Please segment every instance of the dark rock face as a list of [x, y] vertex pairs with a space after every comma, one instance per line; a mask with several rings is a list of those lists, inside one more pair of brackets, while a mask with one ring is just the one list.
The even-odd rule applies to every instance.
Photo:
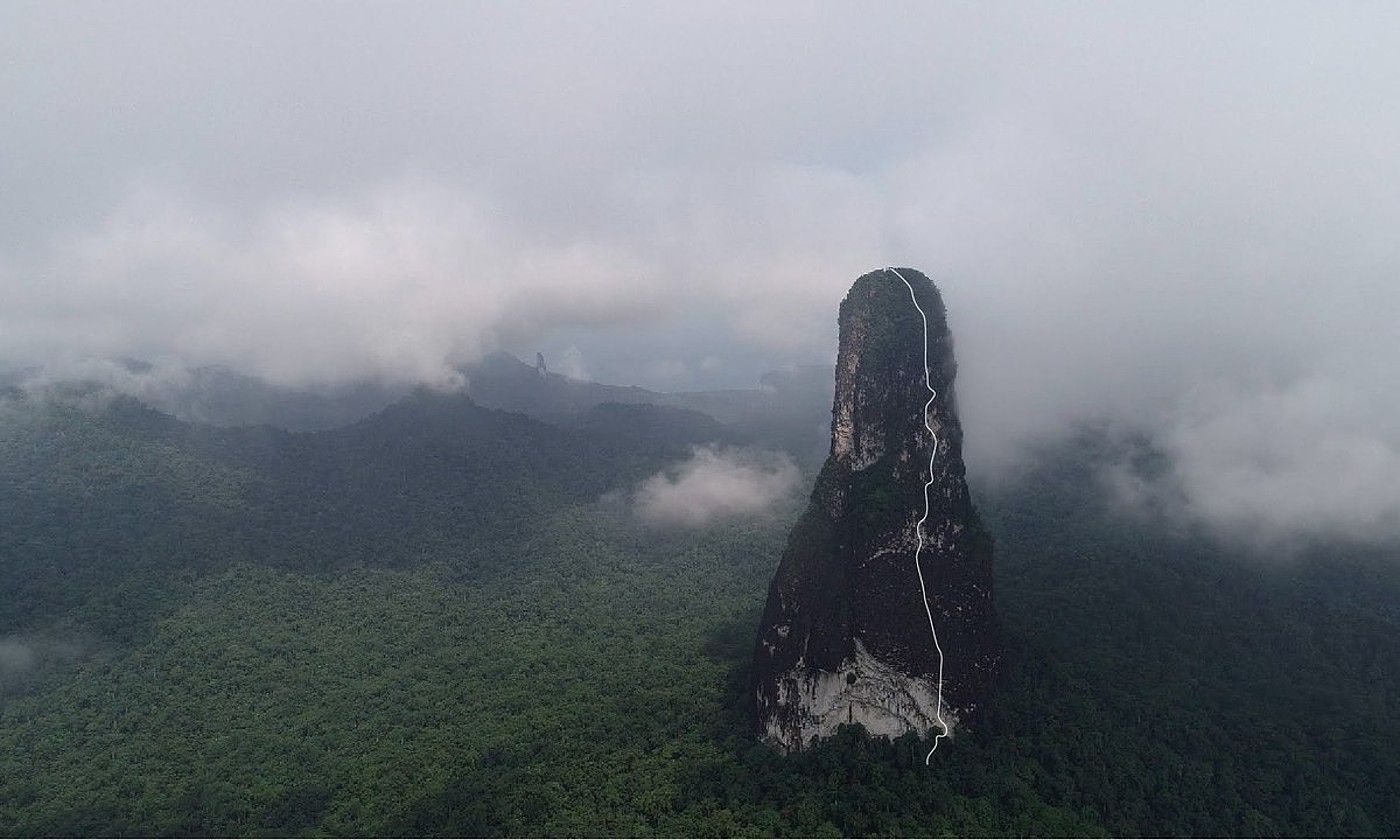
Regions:
[[[874, 736], [941, 733], [940, 718], [952, 729], [975, 714], [990, 686], [998, 656], [992, 596], [992, 545], [975, 512], [966, 486], [953, 388], [956, 367], [942, 299], [930, 279], [911, 269], [900, 269], [926, 315], [929, 380], [937, 393], [925, 420], [923, 414], [930, 397], [924, 370], [924, 325], [903, 279], [886, 269], [859, 277], [842, 303], [830, 454], [816, 481], [808, 509], [795, 526], [769, 592], [756, 643], [753, 690], [758, 728], [765, 738], [787, 750], [796, 750], [848, 723], [860, 723]], [[927, 610], [914, 560], [931, 454], [933, 465], [920, 563], [927, 592]], [[929, 621], [930, 612], [943, 654], [942, 707], [938, 702], [940, 656]]]

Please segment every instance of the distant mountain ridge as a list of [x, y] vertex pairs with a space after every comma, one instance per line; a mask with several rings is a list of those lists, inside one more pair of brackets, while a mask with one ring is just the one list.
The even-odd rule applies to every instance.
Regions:
[[749, 719], [754, 630], [794, 510], [696, 529], [654, 528], [615, 503], [612, 491], [733, 427], [680, 407], [607, 403], [550, 422], [487, 408], [459, 393], [418, 392], [333, 432], [293, 433], [267, 426], [227, 429], [183, 422], [132, 400], [34, 400], [18, 387], [0, 400], [0, 836], [833, 836], [1394, 836], [1400, 828], [1400, 693], [1400, 552], [1392, 546], [1355, 557], [1333, 548], [1276, 569], [1175, 529], [1121, 515], [1100, 471], [1122, 460], [1115, 441], [1091, 437], [1056, 444], [1004, 485], [978, 488], [979, 511], [997, 538], [997, 604], [1004, 654], [986, 715], [924, 765], [926, 742], [871, 739], [848, 727], [803, 754], [784, 759], [755, 744]]
[[[468, 395], [481, 407], [517, 412], [549, 421], [586, 413], [604, 404], [651, 405], [702, 413], [734, 429], [748, 442], [788, 451], [804, 463], [817, 464], [824, 453], [825, 428], [830, 405], [830, 368], [821, 365], [764, 373], [757, 388], [667, 392], [574, 379], [525, 362], [505, 352], [496, 352], [459, 369]], [[415, 386], [366, 379], [323, 388], [280, 386], [223, 366], [203, 366], [164, 377], [143, 361], [124, 360], [115, 364], [127, 381], [114, 385], [98, 380], [52, 381], [38, 387], [70, 398], [113, 389], [183, 421], [216, 427], [269, 426], [293, 432], [327, 431], [352, 424], [407, 397]], [[42, 380], [40, 371], [31, 370], [0, 374], [0, 393], [20, 394]]]
[[548, 419], [581, 412], [606, 404], [650, 404], [706, 414], [731, 427], [754, 443], [786, 450], [805, 463], [818, 463], [823, 452], [831, 397], [830, 367], [812, 366], [765, 374], [761, 379], [762, 388], [683, 392], [658, 392], [635, 386], [617, 386], [576, 379], [542, 370], [506, 353], [495, 353], [462, 371], [467, 381], [467, 390], [480, 404]]

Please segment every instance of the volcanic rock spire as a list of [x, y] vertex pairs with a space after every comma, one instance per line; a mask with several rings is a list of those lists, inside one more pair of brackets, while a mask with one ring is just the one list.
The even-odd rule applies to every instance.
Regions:
[[[928, 621], [931, 614], [942, 650], [942, 720], [953, 729], [976, 713], [990, 685], [998, 656], [992, 597], [992, 545], [972, 506], [965, 480], [953, 386], [956, 368], [943, 302], [932, 281], [913, 269], [875, 271], [858, 279], [841, 305], [830, 455], [818, 476], [807, 511], [794, 527], [772, 583], [757, 638], [752, 688], [758, 727], [765, 738], [791, 752], [847, 724], [860, 724], [873, 735], [941, 734], [938, 677], [941, 657]], [[924, 512], [924, 486], [931, 480], [922, 549], [917, 568], [918, 523]], [[925, 324], [911, 298], [910, 287], [927, 319], [928, 383], [925, 379]], [[937, 394], [924, 417], [930, 384]], [[919, 579], [920, 568], [926, 585], [928, 612]]]

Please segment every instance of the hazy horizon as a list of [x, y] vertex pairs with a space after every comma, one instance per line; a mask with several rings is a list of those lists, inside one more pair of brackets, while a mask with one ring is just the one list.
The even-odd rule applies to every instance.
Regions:
[[1091, 421], [1149, 430], [1170, 455], [1185, 511], [1222, 526], [1278, 534], [1400, 536], [1400, 434], [1394, 323], [1400, 304], [1396, 146], [1400, 138], [1400, 9], [1285, 5], [1161, 8], [1043, 4], [838, 6], [709, 4], [705, 6], [128, 4], [11, 3], [0, 9], [2, 123], [0, 238], [0, 364], [62, 369], [127, 356], [174, 367], [220, 364], [295, 388], [371, 378], [429, 382], [490, 350], [545, 351], [556, 371], [667, 390], [753, 384], [763, 370], [831, 361], [837, 302], [857, 275], [885, 263], [920, 267], [941, 286], [958, 345], [960, 399], [972, 466], [990, 472], [1020, 459], [1025, 447]]

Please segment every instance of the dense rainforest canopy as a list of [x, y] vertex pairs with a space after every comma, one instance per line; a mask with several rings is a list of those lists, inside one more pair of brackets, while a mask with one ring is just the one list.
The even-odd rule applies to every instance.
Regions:
[[1394, 552], [1341, 550], [1261, 557], [1114, 510], [1095, 471], [1122, 452], [1088, 434], [1049, 450], [1020, 474], [974, 491], [997, 546], [997, 601], [1009, 651], [989, 713], [923, 764], [924, 744], [872, 740], [851, 729], [813, 751], [785, 758], [753, 739], [744, 696], [754, 628], [769, 579], [801, 498], [774, 513], [697, 528], [656, 528], [635, 519], [618, 493], [701, 442], [743, 435], [693, 412], [635, 406], [553, 424], [479, 407], [464, 398], [421, 393], [339, 431], [309, 434], [191, 426], [127, 401], [86, 409], [10, 397], [0, 418], [0, 834], [630, 834], [719, 835], [760, 834], [1396, 834], [1400, 813], [1400, 567]]

